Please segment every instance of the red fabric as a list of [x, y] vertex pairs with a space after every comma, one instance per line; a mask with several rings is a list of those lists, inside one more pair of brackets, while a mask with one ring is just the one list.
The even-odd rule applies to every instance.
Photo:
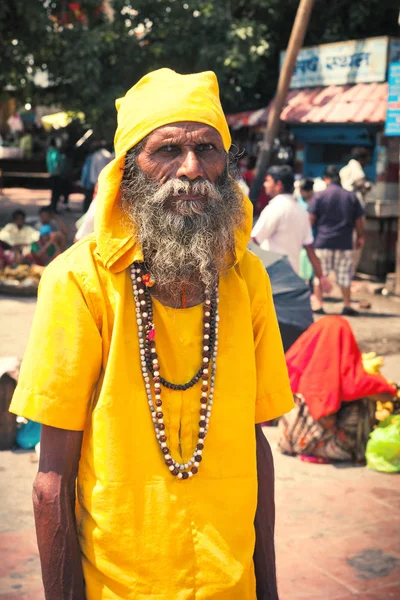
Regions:
[[395, 390], [382, 375], [366, 373], [363, 368], [361, 353], [350, 325], [345, 318], [338, 316], [327, 316], [314, 323], [292, 346], [286, 354], [286, 358], [292, 391], [303, 395], [312, 417], [317, 420], [323, 417], [337, 412], [341, 405], [342, 401], [352, 401], [375, 394], [385, 392], [395, 395]]

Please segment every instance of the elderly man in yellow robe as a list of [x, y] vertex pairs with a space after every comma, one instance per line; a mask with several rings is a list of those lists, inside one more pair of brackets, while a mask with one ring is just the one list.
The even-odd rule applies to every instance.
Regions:
[[213, 72], [184, 75], [163, 68], [142, 78], [117, 104], [118, 116], [114, 159], [102, 172], [98, 190], [95, 230], [56, 259], [44, 272], [34, 321], [11, 411], [43, 424], [40, 461], [33, 494], [37, 534], [46, 600], [150, 599], [155, 600], [234, 600], [277, 599], [273, 537], [273, 465], [269, 447], [258, 424], [291, 410], [293, 403], [268, 277], [259, 259], [246, 249], [252, 225], [251, 207], [231, 174], [230, 133], [220, 104], [217, 80]]

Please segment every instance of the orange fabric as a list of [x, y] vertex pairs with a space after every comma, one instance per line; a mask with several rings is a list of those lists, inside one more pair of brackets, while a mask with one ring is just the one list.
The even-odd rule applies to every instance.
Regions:
[[327, 316], [314, 323], [293, 345], [286, 354], [286, 360], [288, 368], [292, 392], [302, 394], [313, 418], [317, 420], [323, 417], [337, 412], [343, 401], [348, 402], [379, 393], [386, 392], [394, 394], [395, 390], [380, 374], [367, 374], [363, 367], [361, 353], [350, 325], [345, 318], [338, 316]]

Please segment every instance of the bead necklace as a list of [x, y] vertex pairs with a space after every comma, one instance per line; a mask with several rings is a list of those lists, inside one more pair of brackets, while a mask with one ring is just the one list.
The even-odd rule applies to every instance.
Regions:
[[[205, 310], [204, 319], [204, 323], [210, 323], [206, 327], [210, 330], [206, 333], [209, 337], [204, 340], [208, 342], [203, 347], [203, 359], [206, 357], [210, 358], [209, 353], [210, 355], [209, 349], [214, 348], [215, 336], [215, 323], [213, 317], [215, 317], [215, 311], [212, 301], [209, 306], [209, 310]], [[202, 378], [204, 366], [203, 361], [199, 369], [189, 382], [182, 384], [175, 384], [165, 379], [160, 375], [158, 380], [163, 386], [173, 390], [185, 391], [193, 386]], [[143, 317], [151, 324], [149, 329], [154, 330], [153, 319], [152, 299], [145, 282], [146, 315]], [[147, 348], [145, 354], [148, 370], [154, 379], [154, 371], [151, 353], [151, 349]], [[153, 339], [154, 337], [153, 332], [149, 335]], [[144, 282], [145, 275], [140, 277]], [[206, 308], [207, 304], [204, 305]]]
[[[187, 384], [172, 384], [160, 376], [160, 368], [155, 341], [155, 331], [153, 319], [152, 299], [148, 287], [151, 276], [143, 271], [143, 263], [133, 263], [130, 268], [130, 272], [136, 309], [136, 317], [138, 329], [141, 369], [148, 402], [157, 440], [165, 462], [171, 473], [180, 480], [185, 480], [198, 473], [210, 420], [213, 402], [218, 342], [218, 306], [219, 298], [217, 284], [211, 294], [206, 294], [204, 305], [203, 332], [202, 364], [199, 370]], [[195, 385], [201, 378], [202, 384], [201, 389], [199, 430], [197, 443], [190, 459], [186, 464], [176, 461], [171, 455], [168, 446], [162, 408], [162, 385], [171, 389], [180, 390], [186, 390]], [[151, 380], [154, 388], [154, 400], [152, 391]]]

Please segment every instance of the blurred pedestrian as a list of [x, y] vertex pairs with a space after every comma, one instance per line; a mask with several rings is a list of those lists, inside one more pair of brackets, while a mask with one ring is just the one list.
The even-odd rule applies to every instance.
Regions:
[[17, 249], [22, 249], [28, 246], [39, 238], [38, 232], [32, 227], [25, 224], [26, 214], [23, 210], [17, 209], [12, 214], [12, 221], [4, 226], [0, 231], [0, 240], [4, 248]]
[[51, 229], [51, 233], [52, 237], [63, 250], [65, 249], [67, 245], [68, 235], [69, 231], [67, 226], [63, 219], [57, 214], [53, 213], [50, 207], [41, 207], [39, 211], [39, 221], [36, 223], [35, 228], [38, 232], [43, 225], [49, 225]]
[[61, 191], [62, 186], [60, 174], [60, 167], [62, 159], [61, 154], [56, 141], [55, 138], [50, 138], [46, 158], [46, 163], [48, 172], [50, 176], [51, 186], [51, 208], [55, 213], [57, 210], [57, 206]]
[[93, 157], [93, 152], [90, 152], [86, 157], [82, 167], [81, 175], [80, 180], [80, 184], [84, 192], [83, 213], [86, 214], [92, 202], [93, 198], [94, 190], [94, 186], [91, 180], [91, 164]]
[[[314, 181], [310, 178], [304, 178], [299, 182], [297, 194], [296, 195], [300, 206], [306, 211], [308, 211], [308, 207], [314, 193]], [[311, 285], [314, 272], [312, 265], [308, 257], [306, 249], [302, 247], [300, 254], [300, 271], [299, 273], [302, 278]]]
[[12, 221], [4, 226], [0, 231], [0, 242], [2, 262], [6, 260], [8, 264], [12, 264], [16, 265], [21, 263], [26, 255], [30, 252], [30, 248], [31, 244], [39, 239], [39, 233], [32, 227], [25, 224], [26, 214], [23, 210], [17, 209], [12, 214]]
[[298, 193], [297, 195], [299, 203], [305, 210], [308, 210], [308, 207], [314, 194], [314, 183], [313, 179], [309, 178], [304, 178], [300, 180], [298, 188]]
[[351, 156], [352, 157], [348, 164], [339, 171], [340, 178], [343, 189], [355, 192], [362, 205], [365, 206], [365, 196], [371, 189], [371, 184], [367, 179], [364, 168], [368, 163], [370, 154], [367, 148], [357, 147], [352, 150]]
[[252, 231], [252, 240], [263, 249], [273, 251], [287, 256], [294, 271], [299, 275], [300, 267], [300, 251], [304, 247], [315, 272], [321, 279], [322, 285], [328, 292], [330, 288], [329, 282], [323, 275], [320, 263], [313, 249], [313, 234], [307, 213], [294, 196], [294, 176], [292, 168], [286, 165], [271, 167], [267, 173], [264, 185], [266, 192], [272, 199], [262, 212]]
[[62, 250], [58, 243], [58, 239], [52, 234], [52, 230], [50, 225], [46, 224], [41, 226], [39, 234], [40, 234], [39, 240], [31, 245], [31, 250], [30, 257], [33, 263], [42, 266], [46, 266], [63, 251]]
[[96, 207], [96, 198], [94, 197], [90, 205], [88, 211], [76, 222], [77, 231], [74, 238], [74, 242], [78, 241], [87, 235], [94, 232], [94, 226]]
[[81, 184], [84, 191], [84, 195], [83, 212], [86, 213], [93, 199], [94, 190], [98, 180], [101, 170], [112, 160], [112, 155], [106, 147], [106, 140], [102, 140], [98, 142], [94, 141], [92, 144], [92, 152], [87, 156], [82, 169], [81, 178]]
[[63, 198], [63, 202], [64, 208], [68, 211], [70, 210], [69, 205], [69, 197], [72, 191], [73, 183], [74, 152], [74, 146], [69, 145], [62, 150], [63, 163], [62, 161], [61, 178], [62, 182], [61, 195]]
[[[311, 201], [309, 208], [311, 226], [316, 227], [316, 238], [314, 244], [315, 251], [321, 263], [324, 276], [328, 276], [330, 271], [335, 271], [337, 282], [341, 288], [344, 302], [343, 315], [354, 316], [359, 314], [351, 306], [351, 283], [353, 272], [353, 260], [354, 256], [353, 239], [353, 230], [356, 229], [356, 248], [362, 248], [364, 244], [363, 208], [355, 193], [344, 190], [340, 183], [340, 177], [336, 166], [328, 166], [324, 173], [324, 180], [327, 185], [325, 190], [316, 194]], [[314, 313], [325, 314], [322, 306], [323, 298], [320, 282], [315, 280], [314, 291], [316, 303], [314, 307]]]
[[[242, 173], [244, 181], [245, 181], [250, 191], [251, 189], [255, 175], [255, 169], [257, 160], [256, 156], [252, 155], [252, 156], [247, 157], [247, 163], [245, 163], [245, 167]], [[256, 203], [254, 207], [254, 215], [257, 217], [268, 204], [271, 198], [266, 192], [264, 186], [262, 186]]]
[[47, 168], [51, 178], [51, 199], [50, 206], [54, 214], [58, 212], [58, 203], [61, 197], [64, 199], [64, 205], [68, 206], [69, 195], [71, 191], [72, 183], [72, 158], [71, 151], [64, 148], [60, 148], [55, 139], [51, 137], [49, 144], [46, 159]]

